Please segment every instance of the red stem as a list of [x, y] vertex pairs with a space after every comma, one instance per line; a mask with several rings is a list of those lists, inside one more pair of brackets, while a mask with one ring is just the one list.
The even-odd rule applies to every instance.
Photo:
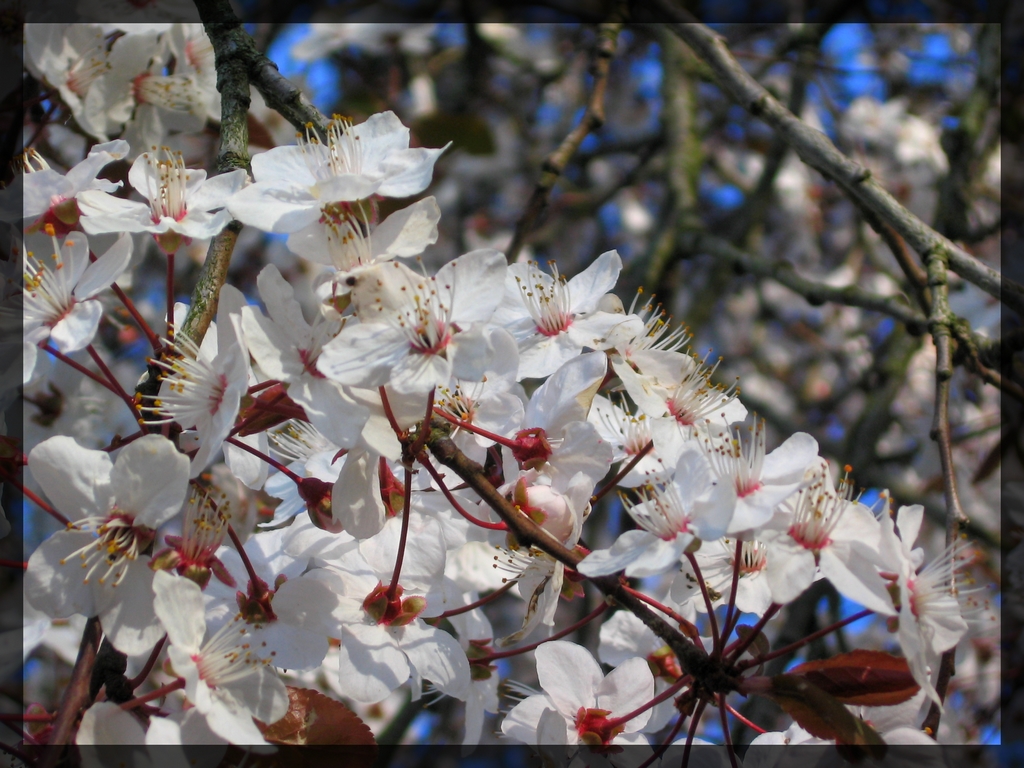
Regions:
[[757, 636], [770, 619], [780, 610], [782, 606], [776, 603], [772, 603], [745, 638], [741, 638], [728, 646], [723, 651], [723, 655], [727, 655], [731, 652], [733, 661], [739, 658], [742, 654], [755, 640]]
[[435, 394], [435, 388], [431, 388], [428, 397], [426, 411], [418, 434], [410, 450], [410, 456], [417, 457], [424, 447], [430, 431], [430, 422], [433, 409]]
[[472, 661], [477, 664], [485, 664], [497, 659], [507, 658], [531, 651], [543, 644], [567, 636], [601, 615], [609, 608], [608, 602], [602, 602], [596, 609], [577, 622], [543, 640], [512, 650], [493, 653]]
[[857, 613], [809, 635], [795, 642], [766, 654], [747, 661], [741, 662], [737, 665], [737, 669], [741, 671], [794, 651], [815, 640], [825, 636], [837, 630], [846, 625], [874, 614], [873, 610], [865, 609]]
[[252, 585], [252, 596], [258, 600], [265, 594], [264, 582], [257, 575], [252, 564], [245, 551], [242, 543], [231, 525], [228, 524], [228, 533], [245, 567]]
[[691, 716], [691, 721], [689, 726], [685, 743], [681, 766], [688, 766], [688, 760], [696, 730], [706, 705], [706, 700], [701, 699], [698, 703], [695, 710]]
[[159, 338], [156, 334], [149, 326], [132, 301], [116, 283], [112, 283], [111, 287], [114, 293], [123, 304], [151, 345], [155, 354], [159, 354], [162, 346]]
[[167, 254], [167, 278], [166, 291], [167, 313], [167, 338], [173, 341], [174, 333], [173, 323], [174, 317], [174, 260], [175, 254], [172, 252]]
[[269, 380], [253, 385], [247, 390], [247, 394], [252, 395], [278, 384], [282, 382], [274, 379], [269, 379]]
[[27, 563], [25, 562], [18, 561], [0, 558], [0, 567], [4, 567], [15, 568], [23, 570], [27, 569]]
[[609, 723], [612, 727], [625, 724], [639, 715], [674, 696], [687, 685], [692, 684], [692, 677], [686, 674], [669, 687], [646, 703], [625, 715], [611, 719]]
[[[731, 632], [731, 626], [733, 621], [736, 597], [737, 594], [743, 542], [737, 538], [734, 558], [732, 582], [723, 631], [720, 640], [716, 642], [712, 654], [714, 658], [720, 657], [722, 647], [725, 643]], [[735, 612], [738, 621], [739, 611]]]
[[300, 483], [303, 479], [293, 471], [282, 463], [237, 439], [233, 437], [228, 437], [225, 441], [251, 454], [260, 458], [292, 479], [296, 484]]
[[719, 693], [717, 697], [718, 701], [718, 708], [720, 713], [723, 735], [732, 768], [738, 768], [735, 750], [733, 746], [727, 717], [725, 695], [724, 693]]
[[617, 486], [620, 481], [639, 463], [639, 461], [651, 451], [653, 447], [653, 441], [648, 441], [648, 443], [625, 465], [617, 472], [615, 476], [596, 493], [591, 498], [591, 504], [596, 504], [608, 491]]
[[686, 718], [682, 716], [679, 716], [668, 735], [662, 744], [656, 747], [651, 755], [642, 763], [636, 768], [648, 768], [654, 761], [659, 760], [664, 753], [673, 742], [681, 729], [682, 725]]
[[686, 553], [686, 557], [694, 570], [694, 574], [700, 586], [704, 601], [706, 606], [712, 633], [713, 649], [718, 648], [721, 640], [714, 608], [706, 584], [696, 560], [695, 556], [691, 553]]
[[686, 626], [691, 627], [694, 625], [672, 609], [640, 591], [628, 586], [623, 585], [625, 589], [639, 599], [670, 617], [681, 626]]
[[486, 596], [459, 608], [453, 609], [440, 614], [439, 618], [446, 618], [468, 612], [484, 605], [492, 601], [509, 590], [516, 582], [516, 580], [506, 580], [502, 586]]
[[730, 714], [731, 714], [742, 723], [759, 734], [762, 734], [768, 732], [766, 730], [758, 726], [743, 715], [730, 705], [726, 704], [726, 708]]
[[448, 488], [440, 474], [427, 457], [428, 456], [424, 455], [419, 458], [420, 462], [427, 470], [430, 475], [438, 484], [442, 492], [453, 507], [459, 514], [472, 523], [480, 527], [491, 530], [507, 530], [507, 525], [503, 522], [492, 523], [478, 519], [469, 513], [462, 507]]
[[7, 476], [6, 478], [15, 488], [63, 525], [69, 527], [73, 526], [69, 519], [55, 509], [49, 504], [23, 485], [14, 477]]
[[80, 373], [88, 377], [103, 387], [115, 394], [120, 394], [104, 378], [91, 371], [76, 361], [65, 355], [47, 343], [43, 343], [39, 347], [73, 368]]
[[121, 710], [129, 710], [152, 700], [162, 697], [171, 692], [184, 688], [186, 684], [184, 678], [177, 678], [176, 680], [157, 689], [148, 693], [133, 699], [120, 705]]
[[408, 536], [409, 522], [411, 516], [412, 472], [410, 467], [405, 467], [404, 474], [404, 490], [403, 513], [398, 551], [394, 569], [387, 593], [387, 597], [389, 604], [396, 599]]
[[0, 714], [0, 722], [49, 722], [56, 718], [56, 713], [41, 713], [33, 714], [11, 713]]
[[110, 452], [117, 450], [130, 443], [150, 433], [141, 430], [125, 438], [120, 438], [119, 436], [115, 436], [115, 440], [111, 442], [111, 444], [101, 449], [106, 452]]
[[233, 437], [246, 428], [257, 419], [264, 415], [261, 411], [265, 411], [286, 397], [285, 393], [280, 393], [267, 402], [261, 404], [260, 411], [254, 413], [234, 426], [229, 434]]
[[518, 447], [515, 441], [488, 431], [472, 424], [456, 418], [446, 413], [439, 408], [434, 408], [433, 413], [461, 428], [487, 438], [507, 447], [512, 448]]
[[115, 393], [121, 398], [134, 414], [137, 422], [141, 425], [144, 421], [138, 409], [138, 405], [133, 397], [128, 394], [121, 385], [92, 344], [89, 344], [86, 349], [90, 356], [100, 369], [104, 375], [109, 381]]
[[165, 634], [155, 646], [141, 672], [129, 681], [130, 687], [134, 690], [142, 684], [151, 672], [168, 638]]
[[383, 409], [391, 427], [400, 440], [403, 435], [403, 431], [398, 424], [390, 405], [386, 390], [384, 386], [380, 386], [378, 389], [382, 402]]

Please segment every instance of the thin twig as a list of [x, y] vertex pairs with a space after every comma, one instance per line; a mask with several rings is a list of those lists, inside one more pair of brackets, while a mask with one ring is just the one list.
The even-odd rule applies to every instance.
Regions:
[[542, 163], [542, 172], [523, 213], [517, 222], [513, 237], [506, 254], [507, 259], [510, 263], [515, 261], [546, 205], [549, 194], [571, 158], [587, 135], [601, 127], [605, 123], [604, 101], [611, 59], [614, 55], [619, 33], [624, 25], [620, 21], [600, 24], [599, 39], [593, 55], [591, 70], [593, 78], [593, 87], [582, 119], [555, 150]]
[[39, 768], [54, 768], [65, 746], [71, 741], [72, 733], [80, 711], [91, 702], [90, 689], [92, 672], [100, 645], [101, 631], [99, 617], [91, 617], [86, 623], [75, 665], [61, 701], [47, 745], [38, 764]]
[[[450, 427], [443, 419], [435, 419], [431, 424], [431, 433], [427, 440], [427, 447], [437, 460], [452, 470], [476, 492], [502, 519], [521, 546], [538, 548], [571, 568], [576, 568], [584, 556], [577, 551], [567, 548], [513, 506], [487, 479], [483, 467], [463, 454], [449, 436]], [[736, 682], [718, 663], [629, 591], [616, 575], [589, 578], [591, 582], [606, 595], [634, 614], [672, 649], [684, 670], [711, 691], [735, 690]]]
[[848, 195], [861, 203], [894, 228], [919, 255], [943, 252], [947, 255], [948, 266], [961, 276], [1019, 313], [1024, 314], [1024, 286], [1006, 279], [926, 224], [903, 206], [871, 176], [870, 171], [841, 153], [825, 135], [797, 118], [746, 72], [729, 50], [723, 37], [700, 23], [680, 23], [691, 19], [670, 0], [653, 0], [654, 5], [672, 20], [668, 25], [673, 32], [687, 43], [710, 68], [720, 87], [751, 114], [772, 127], [797, 153], [801, 160], [841, 186]]
[[[950, 545], [958, 538], [960, 525], [968, 520], [962, 508], [958, 492], [952, 453], [952, 444], [949, 417], [949, 399], [950, 381], [953, 372], [951, 344], [951, 314], [948, 302], [948, 287], [946, 253], [939, 251], [930, 254], [927, 267], [932, 299], [930, 328], [936, 349], [935, 390], [935, 402], [931, 436], [938, 444], [941, 465], [944, 497], [946, 509], [946, 545]], [[955, 647], [942, 654], [936, 690], [940, 700], [944, 700], [949, 681], [954, 673], [954, 661]], [[933, 701], [921, 728], [934, 737], [937, 733], [941, 714], [941, 707]]]
[[904, 324], [912, 335], [921, 335], [927, 330], [927, 317], [895, 297], [885, 297], [865, 290], [856, 285], [837, 287], [805, 278], [796, 273], [791, 264], [772, 260], [743, 251], [726, 240], [705, 232], [687, 231], [679, 235], [679, 246], [685, 253], [706, 253], [729, 262], [733, 267], [754, 275], [770, 278], [802, 296], [813, 305], [820, 305], [827, 302], [859, 307], [888, 315]]

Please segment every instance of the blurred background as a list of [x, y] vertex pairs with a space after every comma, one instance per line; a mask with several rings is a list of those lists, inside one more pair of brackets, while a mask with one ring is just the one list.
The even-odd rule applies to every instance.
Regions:
[[[931, 437], [936, 355], [926, 328], [909, 328], [885, 314], [794, 290], [789, 274], [835, 288], [855, 287], [914, 307], [914, 290], [898, 260], [922, 261], [897, 238], [880, 235], [865, 213], [719, 89], [704, 64], [639, 2], [618, 37], [604, 97], [605, 124], [587, 136], [570, 158], [517, 257], [555, 262], [561, 274], [573, 275], [606, 250], [617, 249], [625, 266], [617, 291], [626, 308], [642, 288], [638, 307], [653, 294], [675, 324], [689, 328], [692, 352], [721, 362], [713, 379], [728, 386], [738, 378], [742, 403], [767, 421], [769, 450], [796, 431], [812, 433], [834, 468], [849, 464], [864, 502], [872, 505], [887, 488], [897, 505], [924, 503], [927, 522], [919, 541], [931, 558], [943, 549], [945, 510], [938, 452]], [[361, 120], [388, 109], [411, 127], [414, 146], [453, 146], [439, 159], [430, 189], [442, 211], [439, 240], [423, 256], [430, 269], [477, 247], [508, 248], [546, 160], [579, 122], [591, 97], [598, 26], [615, 7], [551, 2], [498, 9], [470, 2], [336, 3], [281, 4], [255, 0], [235, 5], [258, 45], [322, 112]], [[835, 5], [812, 16], [789, 7], [720, 2], [691, 9], [715, 25], [743, 66], [791, 110], [867, 168], [902, 204], [985, 263], [1019, 278], [1020, 194], [1003, 199], [1002, 153], [1009, 173], [1020, 175], [1019, 146], [1001, 140], [1020, 126], [1019, 59], [1005, 43], [1013, 27], [989, 23], [999, 16], [950, 18], [951, 8], [907, 7], [899, 15], [870, 3]], [[957, 476], [976, 554], [971, 571], [1005, 609], [1001, 653], [998, 627], [961, 645], [943, 727], [953, 742], [997, 743], [1022, 725], [1020, 622], [1024, 613], [1011, 589], [1024, 586], [1023, 512], [1000, 518], [1001, 504], [1024, 506], [1020, 322], [987, 294], [953, 275], [949, 302], [973, 332], [977, 350], [957, 355], [950, 408]], [[255, 277], [264, 264], [275, 262], [314, 312], [310, 286], [320, 268], [286, 251], [284, 240], [246, 228], [233, 255], [229, 280], [255, 300]], [[406, 741], [459, 741], [462, 705], [447, 699], [425, 708], [405, 704], [403, 691], [365, 715], [377, 731], [403, 711]], [[775, 637], [800, 637], [860, 608], [819, 583], [785, 611]], [[81, 137], [60, 104], [27, 112], [25, 133], [55, 165]], [[851, 647], [898, 647], [882, 622], [861, 621], [806, 649], [805, 657], [778, 660], [780, 668]], [[254, 93], [249, 133], [253, 152], [294, 142], [294, 130]], [[159, 318], [163, 299], [163, 264], [154, 251], [141, 263], [133, 285], [141, 311]], [[211, 119], [201, 133], [168, 137], [191, 167], [214, 167], [219, 131]], [[127, 325], [107, 328], [104, 343], [125, 367], [136, 370], [147, 345]], [[589, 547], [607, 546], [632, 522], [612, 498], [597, 510]], [[186, 299], [207, 251], [196, 242], [179, 262], [181, 297]], [[510, 596], [489, 615], [499, 636], [517, 629], [523, 604]], [[53, 690], [59, 690], [58, 653], [44, 648], [35, 659]], [[597, 597], [563, 602], [557, 627], [593, 609]], [[502, 675], [533, 684], [531, 665], [514, 658], [500, 668]], [[786, 717], [761, 700], [747, 715], [766, 727]], [[29, 433], [53, 415], [30, 401], [24, 412]], [[595, 650], [598, 627], [588, 626], [577, 639]], [[47, 533], [27, 527], [28, 548]], [[1002, 376], [1004, 391], [986, 382], [987, 372]], [[1004, 605], [999, 597], [1004, 576], [1012, 581]], [[711, 717], [704, 738], [722, 737]]]

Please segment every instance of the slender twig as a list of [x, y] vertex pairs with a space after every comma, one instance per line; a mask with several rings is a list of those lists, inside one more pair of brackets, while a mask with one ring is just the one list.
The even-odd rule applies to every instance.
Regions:
[[687, 552], [685, 556], [693, 569], [695, 577], [699, 584], [707, 612], [711, 629], [713, 646], [712, 656], [718, 659], [721, 655], [719, 652], [720, 647], [724, 641], [721, 636], [719, 631], [715, 609], [708, 590], [706, 582], [703, 576], [694, 554]]
[[408, 539], [409, 523], [411, 515], [412, 479], [412, 469], [407, 465], [404, 469], [404, 497], [400, 536], [395, 564], [387, 593], [388, 604], [397, 599], [400, 578]]
[[927, 330], [927, 317], [896, 297], [885, 297], [866, 290], [856, 285], [838, 287], [806, 278], [798, 274], [788, 262], [776, 261], [741, 250], [724, 239], [703, 231], [689, 230], [678, 235], [678, 245], [683, 252], [692, 254], [705, 253], [726, 261], [743, 272], [772, 279], [804, 297], [812, 306], [830, 302], [872, 310], [888, 315], [903, 323], [912, 334], [919, 335]]
[[296, 483], [301, 483], [303, 479], [292, 470], [284, 464], [239, 440], [233, 437], [229, 437], [224, 441], [259, 458], [266, 462], [271, 466], [283, 473]]
[[99, 617], [91, 617], [86, 623], [75, 664], [60, 704], [47, 745], [38, 764], [39, 768], [54, 768], [63, 750], [63, 746], [70, 743], [74, 726], [81, 710], [91, 702], [90, 688], [92, 671], [95, 663], [100, 643], [101, 633]]
[[86, 348], [87, 352], [96, 364], [110, 384], [113, 391], [122, 399], [132, 412], [138, 424], [143, 425], [144, 421], [138, 407], [138, 404], [134, 398], [128, 394], [91, 343]]
[[604, 102], [611, 60], [614, 55], [619, 33], [624, 25], [620, 21], [600, 24], [599, 39], [594, 51], [591, 67], [593, 85], [583, 117], [557, 148], [543, 162], [542, 171], [524, 211], [517, 222], [512, 240], [505, 255], [509, 262], [514, 262], [546, 205], [549, 194], [571, 158], [588, 134], [600, 128], [605, 122]]
[[728, 722], [726, 706], [725, 695], [720, 693], [717, 697], [723, 735], [732, 768], [737, 768], [737, 760], [735, 750], [733, 746]]
[[653, 0], [654, 5], [671, 20], [668, 25], [673, 32], [686, 42], [711, 69], [714, 77], [722, 89], [749, 112], [773, 128], [797, 153], [801, 160], [841, 186], [848, 195], [860, 202], [893, 227], [919, 255], [944, 252], [948, 260], [948, 266], [965, 279], [1019, 313], [1024, 314], [1024, 286], [1005, 278], [936, 231], [903, 206], [872, 177], [868, 170], [841, 153], [824, 134], [803, 122], [782, 105], [742, 67], [729, 50], [723, 37], [700, 23], [680, 23], [691, 19], [670, 0]]
[[[927, 265], [928, 281], [932, 296], [930, 327], [936, 350], [935, 399], [931, 436], [938, 444], [946, 510], [946, 544], [951, 546], [959, 534], [959, 526], [968, 520], [960, 502], [953, 460], [949, 410], [949, 393], [952, 374], [951, 326], [945, 253], [938, 251], [930, 254]], [[942, 654], [936, 689], [940, 701], [944, 701], [950, 678], [954, 673], [954, 647]], [[937, 733], [941, 714], [941, 706], [933, 701], [921, 728], [934, 737]]]
[[473, 659], [474, 664], [487, 664], [494, 660], [512, 657], [531, 651], [543, 644], [551, 641], [560, 639], [576, 631], [603, 614], [609, 607], [608, 602], [602, 602], [599, 606], [578, 621], [540, 641], [506, 651], [492, 653], [485, 656]]
[[133, 690], [141, 685], [146, 679], [152, 670], [168, 638], [165, 634], [154, 647], [143, 668], [139, 674], [129, 680], [129, 685]]
[[[446, 422], [436, 418], [431, 425], [431, 433], [427, 440], [427, 447], [438, 461], [451, 469], [490, 506], [507, 525], [511, 534], [523, 546], [534, 546], [572, 568], [576, 568], [583, 557], [581, 553], [562, 544], [514, 507], [487, 479], [483, 467], [463, 454], [449, 436], [450, 428]], [[590, 577], [591, 582], [607, 596], [634, 614], [672, 649], [684, 671], [714, 691], [734, 690], [737, 683], [721, 666], [627, 589], [617, 576]]]
[[504, 522], [494, 523], [477, 518], [464, 509], [447, 486], [444, 479], [430, 461], [428, 457], [424, 455], [419, 457], [421, 463], [438, 485], [448, 501], [461, 516], [476, 526], [489, 530], [509, 530]]
[[[794, 652], [800, 648], [849, 624], [874, 614], [870, 609], [865, 609], [806, 636], [794, 642], [765, 654], [746, 661], [740, 661], [736, 666], [740, 671], [759, 665], [768, 661]], [[738, 659], [742, 649], [739, 653], [733, 652], [732, 657]], [[757, 635], [753, 631], [750, 635]]]
[[162, 347], [160, 339], [145, 320], [133, 302], [117, 284], [113, 282], [111, 289], [135, 321], [141, 331], [146, 337], [155, 353], [159, 353]]
[[591, 505], [595, 504], [624, 478], [639, 462], [644, 457], [653, 449], [653, 441], [648, 441], [644, 447], [632, 457], [632, 459], [621, 468], [612, 479], [607, 482], [602, 488], [591, 497]]
[[726, 615], [721, 636], [720, 642], [715, 645], [715, 653], [719, 654], [722, 647], [727, 641], [732, 629], [732, 625], [734, 617], [734, 610], [736, 619], [738, 621], [739, 612], [736, 608], [736, 601], [741, 563], [743, 542], [737, 537], [734, 556], [732, 580]]
[[40, 348], [47, 352], [103, 387], [116, 395], [120, 396], [114, 386], [103, 377], [95, 373], [50, 345], [51, 344], [40, 344]]
[[185, 678], [177, 678], [176, 680], [150, 692], [119, 705], [122, 710], [129, 710], [155, 699], [165, 696], [169, 693], [184, 688], [186, 684]]
[[516, 579], [505, 580], [503, 585], [485, 596], [464, 606], [446, 611], [437, 618], [446, 618], [465, 613], [487, 604], [506, 592], [517, 583]]
[[740, 712], [730, 705], [726, 704], [725, 706], [726, 710], [742, 723], [759, 734], [767, 733], [766, 729], [760, 727], [747, 718]]

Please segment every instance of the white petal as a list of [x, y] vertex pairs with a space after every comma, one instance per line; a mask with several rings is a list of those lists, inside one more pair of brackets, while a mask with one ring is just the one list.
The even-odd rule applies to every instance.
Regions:
[[171, 644], [186, 652], [197, 653], [201, 646], [206, 630], [205, 610], [202, 592], [199, 586], [192, 581], [179, 576], [174, 576], [164, 571], [159, 571], [154, 575], [153, 584], [154, 597], [153, 601], [156, 614], [168, 635]]
[[464, 700], [467, 696], [470, 683], [470, 670], [466, 655], [454, 637], [440, 629], [428, 626], [419, 621], [415, 621], [403, 627], [395, 628], [392, 632], [398, 639], [402, 650], [407, 656], [410, 663], [422, 677], [433, 682], [437, 689], [448, 695]]
[[[613, 717], [619, 717], [629, 713], [651, 700], [655, 692], [655, 681], [645, 658], [634, 657], [621, 665], [608, 674], [597, 688], [597, 708], [611, 711]], [[649, 709], [625, 723], [626, 731], [632, 732], [642, 729], [650, 718], [651, 711]]]
[[582, 560], [577, 568], [580, 573], [591, 577], [609, 575], [623, 570], [645, 555], [647, 547], [659, 540], [655, 535], [643, 530], [633, 530], [625, 532], [619, 536], [610, 549], [593, 551]]
[[345, 627], [340, 650], [340, 680], [347, 696], [361, 703], [375, 703], [387, 698], [394, 689], [408, 680], [410, 673], [408, 660], [391, 635], [383, 627], [352, 624]]
[[145, 732], [138, 720], [130, 713], [121, 709], [117, 704], [105, 701], [91, 705], [82, 717], [74, 742], [79, 745], [139, 745], [145, 743]]
[[612, 250], [602, 254], [585, 270], [571, 279], [568, 283], [568, 288], [570, 293], [572, 311], [576, 313], [584, 313], [594, 311], [601, 297], [613, 289], [617, 280], [622, 267], [622, 262], [616, 251]]
[[604, 677], [600, 667], [588, 650], [576, 644], [564, 641], [552, 641], [538, 647], [536, 654], [538, 680], [542, 688], [555, 704], [559, 712], [573, 718], [581, 707], [594, 708], [597, 691]]
[[50, 338], [58, 350], [64, 354], [69, 354], [83, 349], [92, 342], [103, 314], [103, 306], [98, 300], [86, 300], [74, 304], [69, 312], [62, 317], [53, 327], [50, 332]]
[[377, 534], [383, 527], [385, 519], [385, 509], [379, 489], [378, 455], [359, 450], [347, 455], [332, 493], [332, 515], [336, 521], [341, 523], [345, 531], [358, 539], [364, 539]]
[[227, 203], [230, 214], [245, 224], [270, 232], [286, 234], [296, 232], [317, 221], [320, 215], [320, 201], [311, 194], [309, 187], [300, 182], [276, 181], [272, 182], [257, 182], [241, 189]]
[[80, 300], [88, 299], [108, 287], [119, 278], [129, 265], [133, 248], [133, 239], [128, 233], [122, 233], [115, 242], [113, 246], [94, 262], [89, 265], [78, 282], [74, 292], [75, 296]]
[[137, 524], [155, 528], [175, 515], [180, 509], [188, 492], [189, 460], [184, 454], [180, 453], [168, 439], [158, 435], [146, 435], [123, 448], [111, 472], [111, 478], [118, 507], [134, 515]]
[[83, 448], [73, 438], [66, 436], [54, 436], [37, 445], [29, 454], [29, 470], [56, 508], [73, 521], [88, 516], [105, 515], [109, 510], [113, 495], [110, 478], [113, 464], [107, 452]]
[[415, 256], [423, 251], [427, 246], [436, 242], [438, 236], [437, 225], [441, 214], [435, 199], [432, 195], [391, 214], [372, 231], [371, 239], [374, 255], [393, 257]]

